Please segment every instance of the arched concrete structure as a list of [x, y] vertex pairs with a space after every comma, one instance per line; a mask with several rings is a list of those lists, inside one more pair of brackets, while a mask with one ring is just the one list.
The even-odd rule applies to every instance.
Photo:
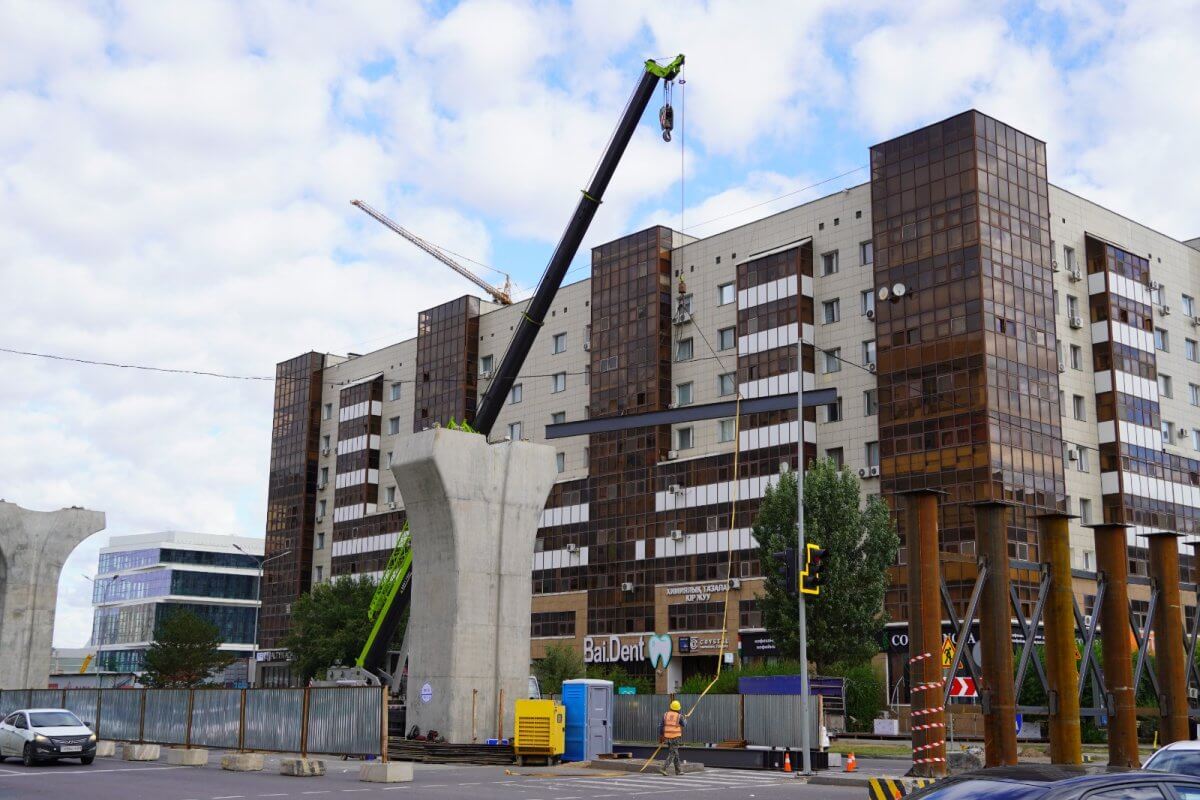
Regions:
[[17, 688], [43, 688], [47, 686], [59, 579], [63, 563], [78, 544], [105, 527], [105, 513], [76, 508], [47, 512], [30, 511], [12, 503], [0, 501], [0, 651], [0, 689]]

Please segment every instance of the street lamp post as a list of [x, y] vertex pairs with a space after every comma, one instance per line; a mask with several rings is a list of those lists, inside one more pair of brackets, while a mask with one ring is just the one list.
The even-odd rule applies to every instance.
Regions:
[[[96, 665], [95, 670], [98, 680], [97, 688], [103, 688], [102, 683], [102, 675], [100, 671], [100, 660], [101, 650], [105, 643], [106, 635], [102, 632], [99, 640], [97, 643], [97, 652], [94, 660]], [[109, 592], [114, 584], [122, 579], [119, 573], [115, 573], [104, 586], [101, 597], [100, 605], [102, 609], [107, 602]], [[95, 579], [86, 575], [81, 576], [90, 581], [95, 587]], [[119, 624], [119, 611], [118, 613], [118, 626]], [[114, 645], [116, 636], [114, 634]]]
[[252, 557], [259, 558], [258, 569], [258, 579], [256, 590], [256, 601], [252, 640], [252, 649], [254, 665], [254, 677], [257, 682], [257, 657], [258, 647], [257, 636], [259, 625], [259, 618], [261, 611], [261, 598], [263, 577], [266, 563], [290, 554], [290, 549], [266, 558], [255, 556], [236, 543], [232, 543], [233, 548], [246, 555]]

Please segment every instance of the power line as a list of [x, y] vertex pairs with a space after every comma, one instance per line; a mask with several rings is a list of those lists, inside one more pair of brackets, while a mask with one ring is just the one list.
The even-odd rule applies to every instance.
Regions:
[[26, 351], [0, 347], [0, 352], [18, 355], [97, 366], [163, 373], [182, 374], [210, 377], [232, 380], [257, 381], [275, 381], [274, 377], [237, 375], [192, 369], [166, 368], [153, 366], [93, 360], [74, 357]]

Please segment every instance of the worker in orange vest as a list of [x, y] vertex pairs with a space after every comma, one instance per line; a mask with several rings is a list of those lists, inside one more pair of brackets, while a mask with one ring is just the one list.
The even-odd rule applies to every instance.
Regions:
[[661, 774], [667, 776], [669, 767], [674, 763], [675, 775], [682, 774], [679, 748], [687, 722], [686, 718], [681, 712], [681, 704], [676, 699], [670, 703], [669, 710], [664, 713], [659, 729], [660, 743], [666, 746], [668, 751]]

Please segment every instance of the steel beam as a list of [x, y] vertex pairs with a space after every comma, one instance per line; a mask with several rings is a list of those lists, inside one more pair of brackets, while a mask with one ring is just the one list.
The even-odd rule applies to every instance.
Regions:
[[1080, 705], [1078, 692], [1079, 676], [1077, 657], [1069, 539], [1069, 523], [1071, 515], [1056, 513], [1040, 516], [1040, 551], [1047, 568], [1044, 593], [1039, 599], [1039, 605], [1045, 599], [1045, 648], [1048, 670], [1050, 757], [1053, 764], [1082, 764]]
[[[908, 523], [906, 527], [908, 563], [910, 694], [913, 727], [913, 775], [924, 777], [940, 777], [946, 775], [945, 718], [944, 705], [940, 682], [944, 680], [941, 665], [942, 632], [941, 625], [939, 524], [937, 494], [929, 491], [908, 493]], [[923, 691], [913, 689], [920, 686], [929, 687]]]
[[1032, 615], [1028, 621], [1024, 619], [1016, 589], [1010, 583], [1009, 592], [1014, 615], [1024, 639], [1018, 662], [1015, 684], [1015, 689], [1018, 695], [1023, 684], [1029, 662], [1033, 664], [1043, 689], [1049, 697], [1050, 688], [1049, 679], [1041, 662], [1035, 655], [1036, 651], [1035, 640], [1038, 627], [1043, 618], [1049, 589], [1049, 574], [1043, 570], [1038, 596]]
[[977, 543], [977, 551], [990, 570], [981, 598], [980, 619], [983, 683], [980, 692], [984, 707], [985, 766], [989, 767], [1016, 765], [1017, 759], [1014, 671], [1009, 608], [1010, 571], [1006, 523], [1007, 505], [999, 502], [982, 502], [974, 505]]
[[1178, 546], [1179, 538], [1174, 532], [1149, 535], [1150, 567], [1151, 578], [1157, 586], [1159, 601], [1154, 623], [1157, 676], [1160, 689], [1159, 702], [1161, 712], [1160, 743], [1165, 745], [1177, 741], [1186, 741], [1189, 737], [1188, 722], [1187, 673], [1185, 658]]
[[1131, 637], [1129, 624], [1128, 565], [1126, 526], [1119, 524], [1093, 525], [1099, 574], [1106, 592], [1100, 611], [1102, 654], [1107, 687], [1112, 697], [1112, 710], [1108, 722], [1109, 765], [1116, 767], [1140, 767], [1137, 738], [1136, 691], [1132, 669]]
[[[945, 581], [941, 580], [941, 592], [944, 605], [951, 626], [955, 644], [955, 655], [947, 674], [952, 679], [956, 674], [960, 663], [965, 663], [977, 687], [982, 682], [979, 668], [966, 645], [970, 630], [971, 622], [975, 617], [980, 597], [988, 572], [986, 565], [980, 565], [965, 615], [960, 623]], [[947, 680], [943, 702], [948, 704], [952, 688], [951, 681]]]

